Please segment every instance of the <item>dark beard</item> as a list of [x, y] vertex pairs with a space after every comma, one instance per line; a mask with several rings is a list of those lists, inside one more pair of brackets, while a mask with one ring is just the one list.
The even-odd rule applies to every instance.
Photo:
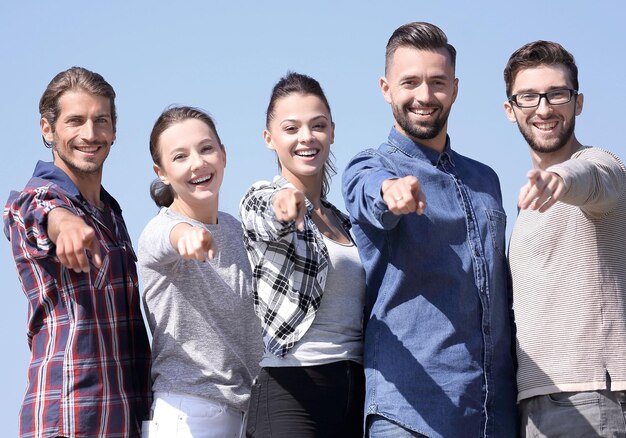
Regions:
[[558, 138], [556, 143], [552, 145], [546, 146], [541, 145], [536, 142], [532, 135], [526, 133], [518, 123], [518, 128], [520, 132], [532, 150], [538, 153], [553, 153], [558, 151], [564, 147], [568, 143], [572, 136], [574, 132], [575, 124], [575, 117], [571, 119], [572, 122], [570, 126], [566, 131], [562, 132]]
[[437, 137], [443, 129], [448, 119], [449, 111], [445, 113], [442, 112], [438, 118], [430, 125], [418, 125], [412, 124], [404, 112], [399, 111], [395, 106], [392, 106], [392, 111], [395, 119], [398, 124], [411, 138], [419, 140], [427, 140]]

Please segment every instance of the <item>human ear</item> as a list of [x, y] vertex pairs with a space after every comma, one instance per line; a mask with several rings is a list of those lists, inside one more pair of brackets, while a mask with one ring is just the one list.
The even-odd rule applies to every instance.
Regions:
[[53, 128], [53, 127], [46, 118], [42, 117], [40, 120], [40, 126], [43, 138], [47, 143], [52, 144], [54, 135]]
[[168, 185], [170, 184], [168, 179], [167, 177], [162, 170], [157, 164], [153, 164], [153, 169], [157, 176], [164, 184]]
[[459, 80], [460, 79], [456, 78], [454, 80], [454, 86], [452, 103], [454, 103], [456, 100], [458, 93], [458, 88]]
[[390, 94], [389, 85], [387, 78], [383, 76], [383, 77], [380, 78], [379, 83], [380, 88], [384, 98], [387, 103], [391, 104], [392, 102]]
[[266, 146], [267, 148], [271, 150], [275, 150], [275, 149], [272, 143], [272, 137], [268, 129], [265, 129], [263, 132], [264, 142], [265, 140]]
[[577, 116], [581, 114], [583, 109], [584, 97], [585, 96], [581, 93], [579, 93], [576, 97], [576, 102], [575, 100], [576, 106], [575, 115]]
[[516, 123], [517, 121], [514, 111], [513, 105], [512, 105], [510, 101], [506, 100], [504, 104], [504, 108], [505, 114], [509, 121]]

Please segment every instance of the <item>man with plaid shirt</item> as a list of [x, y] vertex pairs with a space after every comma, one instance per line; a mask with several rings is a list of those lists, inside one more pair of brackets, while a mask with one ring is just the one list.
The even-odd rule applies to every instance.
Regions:
[[27, 386], [19, 420], [19, 437], [139, 437], [143, 420], [150, 406], [150, 349], [140, 310], [135, 257], [119, 205], [101, 186], [102, 167], [115, 138], [115, 94], [112, 88], [100, 75], [77, 66], [58, 74], [51, 82], [40, 99], [41, 129], [44, 142], [53, 151], [53, 163], [39, 162], [31, 179], [22, 192], [12, 192], [4, 209], [4, 231], [10, 241], [19, 277], [28, 302], [28, 341], [31, 352]]

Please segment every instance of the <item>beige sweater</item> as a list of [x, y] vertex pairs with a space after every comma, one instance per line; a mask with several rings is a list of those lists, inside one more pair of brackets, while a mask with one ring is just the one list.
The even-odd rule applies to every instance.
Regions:
[[514, 309], [517, 328], [518, 380], [519, 400], [548, 393], [607, 389], [606, 374], [611, 378], [611, 390], [626, 390], [626, 169], [617, 156], [597, 148], [582, 148], [568, 160], [547, 169], [560, 175], [565, 182], [566, 191], [561, 200], [544, 213], [527, 210], [521, 211], [515, 224], [510, 244], [510, 259], [513, 281]]

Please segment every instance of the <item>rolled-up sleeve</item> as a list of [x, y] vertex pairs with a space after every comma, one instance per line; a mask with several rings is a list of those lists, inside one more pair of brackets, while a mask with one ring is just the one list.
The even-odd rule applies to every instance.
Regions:
[[277, 187], [267, 182], [258, 182], [253, 185], [244, 196], [240, 203], [240, 215], [243, 227], [249, 238], [254, 241], [275, 241], [285, 237], [295, 231], [295, 222], [281, 222], [276, 217], [272, 203], [272, 197], [278, 191], [288, 187]]
[[18, 246], [23, 256], [28, 259], [36, 259], [49, 256], [50, 252], [55, 247], [47, 232], [48, 223], [48, 214], [55, 208], [64, 208], [75, 214], [79, 214], [71, 205], [71, 201], [55, 189], [53, 185], [48, 185], [27, 189], [21, 192], [12, 192], [4, 209], [4, 231], [6, 236], [11, 242], [14, 247]]

